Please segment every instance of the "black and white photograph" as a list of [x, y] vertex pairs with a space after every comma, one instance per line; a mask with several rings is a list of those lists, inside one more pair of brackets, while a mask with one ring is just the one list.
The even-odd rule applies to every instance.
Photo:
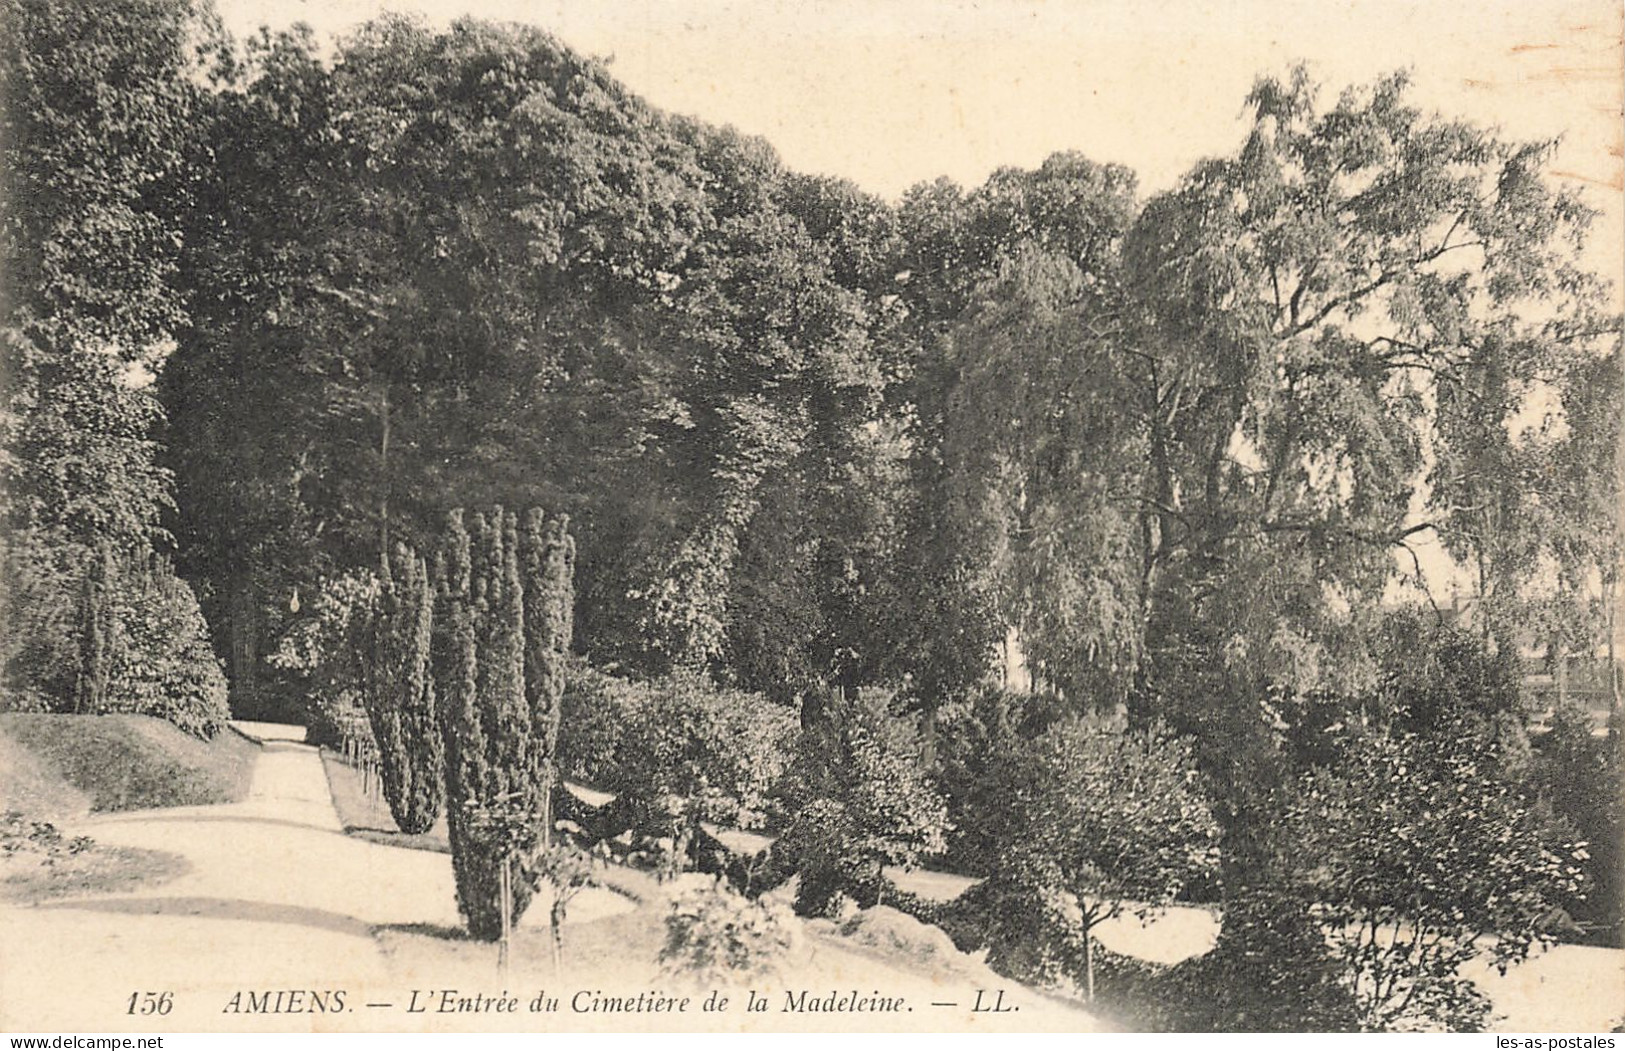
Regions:
[[1542, 1047], [1615, 1048], [1625, 1033], [1625, 11], [1617, 0], [1146, 0], [0, 0], [0, 1033], [161, 1049], [160, 1034], [838, 1033], [1544, 1033]]

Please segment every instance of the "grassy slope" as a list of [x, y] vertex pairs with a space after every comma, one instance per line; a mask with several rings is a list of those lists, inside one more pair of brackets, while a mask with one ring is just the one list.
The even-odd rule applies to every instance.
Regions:
[[[86, 794], [65, 782], [42, 757], [8, 736], [0, 728], [0, 811], [19, 811], [39, 820], [58, 822], [83, 816], [90, 810], [90, 799]], [[12, 716], [0, 716], [0, 727]]]
[[4, 713], [0, 715], [0, 810], [17, 809], [36, 817], [62, 820], [88, 810], [101, 812], [230, 802], [242, 799], [247, 792], [258, 746], [227, 728], [209, 742], [190, 737], [162, 720], [132, 715], [85, 716], [60, 714]]

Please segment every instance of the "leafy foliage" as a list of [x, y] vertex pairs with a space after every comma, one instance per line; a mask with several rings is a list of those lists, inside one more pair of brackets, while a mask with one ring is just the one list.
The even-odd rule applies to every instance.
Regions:
[[1076, 717], [1056, 724], [1019, 754], [1020, 778], [1009, 802], [1016, 812], [995, 844], [993, 872], [975, 894], [986, 905], [981, 939], [988, 947], [991, 967], [1048, 986], [1070, 979], [1094, 996], [1091, 929], [1129, 907], [1147, 909], [1172, 902], [1190, 884], [1210, 881], [1218, 865], [1218, 831], [1198, 785], [1190, 746], [1159, 727], [1125, 731], [1102, 720]]
[[287, 672], [309, 699], [308, 721], [312, 740], [334, 745], [358, 715], [364, 716], [362, 657], [368, 652], [367, 633], [381, 601], [382, 585], [375, 571], [355, 570], [340, 576], [320, 579], [301, 609], [301, 616], [290, 625], [266, 660], [273, 667]]
[[719, 877], [691, 886], [674, 897], [666, 922], [666, 939], [658, 957], [666, 972], [702, 987], [730, 987], [752, 981], [777, 977], [788, 956], [799, 945], [799, 922], [784, 905], [745, 897]]
[[642, 835], [674, 839], [692, 834], [700, 821], [747, 829], [762, 828], [776, 811], [771, 793], [792, 761], [799, 728], [794, 714], [758, 695], [714, 686], [702, 677], [680, 673], [640, 684], [580, 665], [573, 669], [564, 702], [564, 723], [560, 743], [561, 769], [582, 781], [617, 795], [617, 805]]
[[1572, 701], [1555, 709], [1551, 730], [1540, 740], [1533, 775], [1543, 800], [1558, 820], [1568, 822], [1590, 856], [1582, 866], [1588, 878], [1583, 898], [1566, 906], [1576, 923], [1594, 940], [1617, 946], [1623, 934], [1621, 913], [1625, 910], [1625, 808], [1620, 807], [1621, 793], [1625, 791], [1625, 755], [1621, 754], [1617, 733], [1604, 737], [1593, 736], [1591, 718], [1581, 705]]
[[1361, 1028], [1369, 1030], [1480, 1029], [1488, 1022], [1488, 1003], [1460, 971], [1466, 962], [1485, 955], [1502, 969], [1523, 959], [1546, 938], [1551, 917], [1581, 889], [1585, 851], [1580, 844], [1553, 839], [1528, 793], [1499, 774], [1497, 757], [1481, 738], [1451, 739], [1370, 735], [1355, 739], [1343, 763], [1306, 775], [1286, 830], [1299, 858], [1304, 893], [1342, 968], [1342, 980], [1351, 992]]
[[973, 700], [947, 704], [936, 710], [933, 724], [938, 785], [947, 802], [951, 828], [944, 863], [968, 874], [984, 876], [993, 871], [1004, 845], [1016, 838], [1020, 814], [1018, 802], [1032, 772], [1029, 760], [1032, 743], [1066, 715], [1066, 705], [1050, 695], [991, 689], [980, 692]]
[[875, 905], [884, 896], [884, 866], [911, 867], [946, 848], [947, 807], [933, 784], [918, 722], [898, 709], [889, 693], [867, 690], [846, 701], [835, 700], [803, 732], [796, 761], [781, 790], [793, 819], [772, 850], [779, 864], [801, 876], [795, 910], [802, 915], [823, 914], [843, 896], [862, 905]]
[[112, 600], [109, 618], [113, 631], [108, 646], [107, 691], [99, 711], [151, 715], [167, 720], [190, 735], [211, 737], [229, 717], [226, 681], [210, 645], [206, 626], [190, 586], [175, 577], [168, 564], [160, 562], [125, 571]]
[[[1534, 937], [1528, 915], [1569, 877], [1529, 847], [1561, 827], [1526, 804], [1530, 785], [1592, 837], [1614, 828], [1564, 782], [1618, 775], [1572, 724], [1531, 755], [1517, 689], [1519, 650], [1607, 654], [1617, 703], [1619, 333], [1604, 284], [1578, 264], [1591, 210], [1542, 174], [1553, 150], [1420, 110], [1401, 74], [1325, 99], [1304, 70], [1256, 82], [1245, 141], [1144, 202], [1129, 171], [1066, 152], [964, 191], [945, 180], [913, 188], [895, 208], [838, 180], [789, 173], [765, 142], [652, 110], [593, 62], [537, 30], [464, 19], [442, 30], [389, 15], [324, 51], [308, 29], [262, 34], [238, 47], [190, 0], [0, 0], [3, 179], [0, 262], [14, 291], [0, 316], [4, 521], [0, 689], [6, 707], [156, 711], [199, 733], [224, 717], [223, 682], [206, 640], [227, 660], [239, 710], [296, 714], [309, 691], [326, 721], [366, 706], [409, 825], [431, 819], [438, 720], [460, 901], [477, 936], [495, 934], [494, 871], [521, 826], [544, 847], [560, 768], [619, 792], [665, 829], [788, 818], [772, 874], [800, 873], [804, 912], [882, 896], [881, 871], [953, 847], [955, 865], [993, 875], [981, 893], [1029, 925], [1005, 937], [1010, 967], [1073, 973], [1104, 901], [1165, 898], [1207, 862], [1172, 845], [1209, 838], [1187, 775], [1194, 760], [1219, 834], [1227, 927], [1213, 959], [1163, 976], [1201, 1002], [1187, 1020], [1245, 1026], [1477, 1024], [1480, 1005], [1448, 976], [1461, 931], [1381, 878], [1394, 828], [1476, 860], [1515, 891], [1476, 914], [1515, 954]], [[1418, 540], [1431, 533], [1472, 581], [1471, 622], [1456, 630], [1381, 611], [1397, 590], [1424, 586]], [[1377, 930], [1429, 930], [1418, 956], [1338, 940], [1371, 912]], [[501, 503], [569, 510], [572, 523], [497, 513], [440, 531], [446, 507]], [[1059, 715], [1124, 707], [1134, 730], [1104, 734]], [[1304, 825], [1325, 844], [1325, 868], [1303, 869], [1285, 830]], [[1385, 829], [1346, 814], [1352, 784], [1383, 800]], [[564, 671], [572, 647], [645, 683]], [[432, 585], [395, 543], [438, 550]], [[1442, 882], [1454, 861], [1405, 855]], [[170, 532], [189, 588], [167, 567]]]
[[[157, 461], [163, 412], [150, 383], [184, 317], [184, 293], [173, 284], [179, 239], [177, 215], [187, 202], [185, 155], [194, 130], [196, 45], [208, 37], [209, 23], [185, 0], [144, 0], [112, 10], [70, 0], [18, 0], [0, 9], [0, 95], [6, 99], [0, 136], [7, 144], [0, 184], [6, 219], [0, 226], [0, 264], [9, 288], [0, 324], [0, 374], [7, 380], [0, 415], [8, 592], [5, 608], [4, 690], [60, 710], [80, 706], [163, 713], [192, 733], [209, 733], [224, 715], [224, 681], [206, 642], [193, 595], [154, 554], [162, 549], [161, 515], [171, 506], [171, 476]], [[82, 601], [106, 550], [121, 562], [150, 566], [129, 593]]]

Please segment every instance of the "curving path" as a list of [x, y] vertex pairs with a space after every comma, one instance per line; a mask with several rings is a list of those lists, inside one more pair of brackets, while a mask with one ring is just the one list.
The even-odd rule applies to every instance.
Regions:
[[[771, 1013], [665, 1015], [577, 1014], [479, 1016], [406, 1013], [413, 989], [498, 993], [508, 984], [527, 1001], [543, 989], [570, 1005], [575, 995], [673, 989], [653, 956], [663, 940], [663, 902], [638, 908], [611, 891], [588, 890], [571, 905], [569, 921], [606, 920], [586, 927], [566, 975], [543, 976], [519, 966], [506, 980], [497, 970], [492, 947], [445, 937], [458, 923], [448, 856], [374, 844], [343, 835], [317, 750], [302, 743], [303, 728], [238, 724], [262, 743], [247, 799], [230, 805], [143, 811], [95, 818], [78, 828], [102, 843], [168, 851], [185, 857], [190, 871], [171, 882], [129, 893], [74, 899], [27, 908], [0, 907], [0, 1030], [44, 1032], [554, 1029], [849, 1029], [1096, 1029], [1097, 1019], [1000, 979], [947, 945], [903, 967], [896, 954], [922, 950], [880, 943], [870, 949], [805, 936], [788, 965], [794, 971], [759, 987], [774, 999]], [[908, 1009], [885, 1015], [802, 1014], [780, 1011], [791, 984], [817, 998], [857, 994], [907, 998]], [[131, 994], [170, 992], [172, 1009], [159, 1017], [127, 1014]], [[298, 1004], [306, 1013], [237, 1013], [251, 996], [263, 1004]], [[546, 902], [535, 902], [522, 927], [546, 924]], [[977, 990], [1007, 1013], [974, 1014]], [[324, 1011], [308, 1014], [313, 992], [324, 993]], [[343, 990], [343, 1011], [333, 1014], [333, 990]]]
[[[247, 798], [238, 804], [139, 811], [96, 817], [76, 829], [104, 844], [166, 851], [183, 856], [191, 869], [174, 881], [128, 893], [0, 910], [0, 1030], [76, 1028], [116, 1028], [141, 1022], [122, 1016], [132, 991], [171, 990], [180, 1009], [165, 1025], [210, 1025], [237, 990], [385, 987], [395, 983], [373, 929], [387, 925], [459, 926], [449, 856], [369, 843], [343, 835], [317, 749], [301, 743], [304, 728], [241, 723], [244, 732], [264, 742]], [[578, 899], [570, 918], [581, 921], [631, 906], [605, 891], [595, 900]], [[545, 923], [546, 907], [530, 909], [526, 921]]]

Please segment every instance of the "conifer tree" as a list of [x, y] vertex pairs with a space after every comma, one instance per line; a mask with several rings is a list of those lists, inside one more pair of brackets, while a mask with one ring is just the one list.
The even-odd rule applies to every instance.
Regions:
[[372, 627], [372, 644], [364, 678], [366, 706], [379, 750], [384, 793], [398, 827], [410, 834], [426, 832], [434, 823], [442, 801], [441, 734], [435, 712], [435, 693], [429, 670], [433, 614], [426, 564], [409, 546], [397, 544], [382, 566], [381, 607]]
[[556, 760], [564, 682], [565, 658], [571, 646], [573, 627], [575, 544], [568, 532], [568, 516], [562, 516], [548, 524], [541, 510], [533, 508], [526, 515], [520, 550], [525, 593], [525, 657], [526, 697], [532, 723], [531, 777], [537, 782], [543, 803], [543, 835], [551, 839], [551, 796], [558, 777]]
[[468, 531], [459, 512], [450, 515], [445, 547], [438, 559], [436, 590], [439, 606], [434, 679], [443, 703], [449, 826], [460, 908], [472, 936], [491, 941], [502, 930], [501, 889], [503, 866], [510, 866], [512, 921], [517, 921], [529, 904], [533, 882], [529, 865], [544, 842], [563, 683], [563, 659], [571, 640], [574, 550], [564, 518], [548, 524], [539, 510], [528, 513], [522, 538], [518, 516], [495, 507], [489, 516], [476, 514]]
[[437, 559], [435, 636], [433, 677], [442, 715], [448, 823], [458, 903], [474, 930], [474, 917], [484, 915], [469, 903], [495, 902], [493, 874], [479, 864], [479, 856], [470, 849], [468, 800], [477, 799], [485, 783], [485, 743], [478, 712], [478, 649], [473, 600], [473, 545], [461, 508], [450, 512], [441, 552]]

